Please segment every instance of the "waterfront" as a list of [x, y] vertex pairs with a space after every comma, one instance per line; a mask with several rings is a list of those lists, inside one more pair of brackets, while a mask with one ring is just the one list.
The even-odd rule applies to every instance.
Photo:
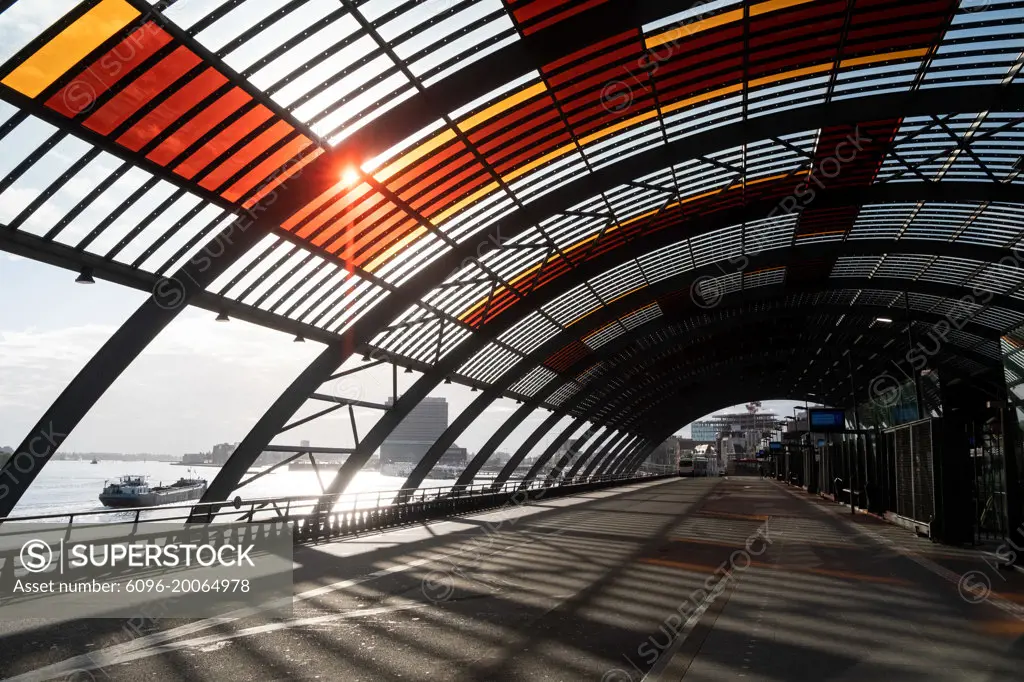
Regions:
[[[192, 475], [189, 468], [166, 462], [101, 461], [95, 465], [85, 461], [52, 461], [47, 464], [16, 508], [12, 516], [18, 516], [96, 511], [106, 509], [98, 502], [98, 496], [105, 483], [126, 474], [148, 475], [150, 485], [170, 484], [182, 477]], [[258, 479], [236, 492], [243, 500], [256, 498], [315, 495], [320, 493], [320, 486], [314, 471], [289, 471], [284, 467]], [[404, 477], [389, 477], [373, 471], [361, 471], [347, 490], [352, 493], [365, 493], [365, 500], [359, 500], [359, 507], [375, 505], [376, 496], [370, 493], [397, 490], [404, 482]], [[219, 469], [210, 467], [192, 469], [196, 476], [212, 481]], [[132, 511], [95, 518], [112, 521], [124, 520]], [[453, 481], [428, 481], [424, 482], [423, 487], [451, 485]], [[320, 472], [326, 485], [334, 469], [326, 467]], [[251, 470], [247, 477], [256, 474], [259, 470]]]

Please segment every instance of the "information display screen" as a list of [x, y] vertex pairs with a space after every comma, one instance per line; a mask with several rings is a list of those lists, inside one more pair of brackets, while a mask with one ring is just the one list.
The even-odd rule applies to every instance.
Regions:
[[826, 431], [830, 432], [835, 431], [845, 431], [845, 414], [844, 410], [838, 409], [809, 409], [810, 431]]

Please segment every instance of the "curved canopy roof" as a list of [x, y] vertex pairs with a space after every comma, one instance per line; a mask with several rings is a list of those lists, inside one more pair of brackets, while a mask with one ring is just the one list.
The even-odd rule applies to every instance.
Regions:
[[[0, 247], [152, 292], [153, 296], [69, 386], [68, 397], [44, 417], [71, 427], [185, 302], [328, 343], [328, 347], [265, 414], [235, 454], [240, 466], [251, 460], [352, 353], [364, 353], [422, 371], [423, 377], [350, 460], [359, 466], [399, 417], [445, 378], [481, 388], [476, 414], [502, 395], [654, 439], [734, 399], [800, 396], [825, 384], [840, 358], [807, 364], [819, 349], [847, 350], [858, 391], [886, 367], [914, 372], [892, 340], [950, 326], [927, 366], [981, 391], [995, 390], [1002, 376], [998, 338], [1024, 322], [1024, 266], [1015, 254], [1021, 238], [1024, 100], [1024, 2], [1016, 0], [716, 0], [701, 3], [645, 0], [86, 0], [13, 0], [0, 13]], [[229, 492], [239, 477], [227, 472], [210, 494]]]

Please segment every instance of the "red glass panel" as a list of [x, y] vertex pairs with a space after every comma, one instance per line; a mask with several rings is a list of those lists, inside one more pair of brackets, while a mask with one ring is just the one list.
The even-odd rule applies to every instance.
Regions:
[[213, 68], [209, 68], [193, 79], [144, 117], [118, 139], [119, 143], [128, 148], [137, 151], [147, 144], [205, 98], [213, 93], [227, 82], [227, 78]]
[[302, 168], [320, 156], [324, 150], [318, 147], [296, 162], [288, 165], [282, 170], [277, 173], [274, 178], [268, 181], [242, 205], [245, 209], [254, 205], [278, 186], [286, 181], [295, 174], [302, 170]]
[[200, 63], [201, 59], [187, 48], [182, 46], [178, 48], [147, 71], [138, 77], [85, 121], [85, 126], [103, 135], [108, 135], [148, 102], [166, 90], [168, 85], [183, 76]]
[[154, 149], [147, 154], [147, 158], [161, 165], [167, 165], [222, 121], [251, 101], [251, 96], [238, 88], [234, 88], [205, 109], [197, 114]]
[[97, 98], [131, 71], [150, 57], [171, 40], [171, 36], [165, 32], [152, 22], [148, 22], [133, 32], [120, 43], [93, 63], [70, 83], [52, 96], [47, 102], [48, 107], [68, 117], [73, 117], [88, 110], [94, 105]]
[[201, 148], [175, 167], [175, 172], [184, 177], [190, 179], [230, 149], [237, 143], [272, 116], [272, 112], [263, 105], [257, 105], [248, 111], [221, 131]]
[[206, 189], [215, 190], [269, 149], [273, 145], [295, 130], [287, 121], [279, 120], [221, 163], [203, 178], [199, 184]]
[[236, 201], [255, 187], [272, 173], [293, 159], [310, 146], [311, 142], [307, 137], [301, 135], [288, 142], [254, 167], [222, 194], [224, 198], [230, 201]]

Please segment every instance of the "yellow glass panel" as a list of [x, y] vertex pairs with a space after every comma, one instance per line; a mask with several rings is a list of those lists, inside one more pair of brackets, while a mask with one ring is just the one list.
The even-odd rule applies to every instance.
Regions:
[[498, 182], [492, 182], [469, 196], [453, 205], [439, 214], [430, 218], [431, 222], [436, 226], [440, 224], [469, 205], [499, 188]]
[[497, 116], [505, 111], [547, 91], [545, 83], [540, 82], [501, 101], [470, 117], [458, 124], [459, 130], [466, 132]]
[[551, 161], [574, 151], [577, 149], [575, 143], [569, 143], [529, 163], [514, 170], [501, 178], [508, 183], [525, 174]]
[[[727, 12], [702, 20], [683, 25], [666, 31], [646, 39], [645, 44], [648, 49], [670, 42], [676, 41], [688, 36], [724, 25], [743, 20], [743, 9]], [[814, 0], [771, 0], [750, 7], [750, 16], [753, 17], [807, 3]]]
[[768, 13], [811, 2], [813, 0], [770, 0], [770, 1], [757, 4], [750, 8], [750, 14], [752, 17]]
[[732, 85], [670, 104], [662, 107], [662, 115], [685, 108], [694, 104], [737, 92], [741, 91], [743, 87], [741, 83]]
[[752, 80], [749, 83], [750, 87], [757, 87], [785, 80], [829, 71], [833, 68], [833, 62], [815, 65], [768, 76]]
[[381, 265], [387, 261], [393, 256], [427, 232], [427, 228], [420, 226], [401, 239], [378, 256], [365, 267], [366, 271], [373, 272]]
[[134, 19], [140, 15], [140, 11], [123, 0], [104, 0], [83, 15], [37, 51], [3, 79], [2, 83], [27, 96], [34, 98], [81, 60]]
[[674, 28], [646, 39], [645, 43], [648, 50], [669, 42], [674, 42], [688, 36], [727, 24], [742, 20], [743, 16], [743, 10], [734, 10], [713, 17]]
[[843, 68], [860, 66], [875, 63], [882, 61], [923, 57], [929, 52], [929, 48], [924, 48], [920, 49], [910, 50], [889, 53], [878, 55], [874, 55], [844, 60], [840, 63]]
[[418, 146], [395, 161], [382, 170], [373, 175], [379, 182], [385, 182], [404, 169], [456, 137], [455, 131], [447, 129]]

